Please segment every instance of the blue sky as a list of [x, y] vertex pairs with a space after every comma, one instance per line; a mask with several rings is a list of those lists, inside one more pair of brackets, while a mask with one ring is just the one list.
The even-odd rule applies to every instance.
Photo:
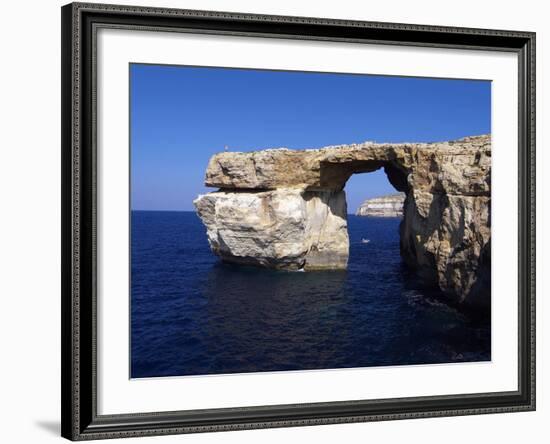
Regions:
[[[204, 187], [204, 174], [208, 159], [228, 145], [230, 151], [249, 151], [267, 148], [284, 147], [300, 149], [373, 140], [379, 142], [424, 142], [449, 140], [471, 135], [490, 133], [491, 85], [489, 81], [457, 80], [275, 71], [132, 64], [130, 68], [131, 88], [131, 209], [136, 210], [175, 210], [194, 211], [192, 201], [196, 196], [214, 190]], [[382, 170], [373, 173], [353, 175], [346, 186], [348, 212], [352, 214], [363, 199], [395, 192]]]

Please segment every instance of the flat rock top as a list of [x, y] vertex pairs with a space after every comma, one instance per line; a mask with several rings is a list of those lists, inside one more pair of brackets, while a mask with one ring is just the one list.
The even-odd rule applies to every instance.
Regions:
[[[382, 143], [366, 142], [358, 144], [328, 146], [319, 149], [291, 150], [286, 148], [270, 149], [248, 152], [223, 152], [216, 154], [210, 159], [205, 176], [205, 186], [227, 189], [274, 189], [284, 187], [298, 187], [306, 189], [318, 189], [335, 190], [342, 189], [350, 176], [355, 173], [371, 172], [385, 166], [394, 170], [406, 177], [413, 173], [412, 180], [419, 179], [418, 188], [444, 187], [441, 179], [434, 176], [444, 174], [454, 182], [455, 191], [468, 193], [487, 192], [489, 188], [481, 185], [490, 173], [491, 139], [490, 134], [463, 138], [453, 141], [429, 143]], [[472, 188], [468, 183], [479, 183]]]

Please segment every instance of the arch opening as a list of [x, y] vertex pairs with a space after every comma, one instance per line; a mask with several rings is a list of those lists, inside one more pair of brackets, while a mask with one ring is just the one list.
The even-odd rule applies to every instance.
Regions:
[[344, 159], [344, 161], [334, 162], [320, 162], [319, 183], [319, 188], [324, 189], [343, 189], [352, 175], [357, 174], [370, 173], [378, 170], [383, 169], [390, 183], [397, 191], [407, 193], [409, 186], [407, 179], [408, 171], [391, 160], [382, 161], [378, 160], [350, 160]]

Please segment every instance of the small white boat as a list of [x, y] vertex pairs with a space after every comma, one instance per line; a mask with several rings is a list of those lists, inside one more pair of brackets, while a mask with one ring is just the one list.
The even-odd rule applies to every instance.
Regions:
[[362, 238], [361, 242], [366, 244], [367, 243], [371, 242], [370, 241], [369, 239]]

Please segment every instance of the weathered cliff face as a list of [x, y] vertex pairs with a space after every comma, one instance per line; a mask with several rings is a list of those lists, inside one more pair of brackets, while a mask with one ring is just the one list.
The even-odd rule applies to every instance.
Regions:
[[221, 190], [197, 198], [194, 205], [207, 228], [208, 238], [213, 251], [226, 261], [286, 269], [300, 269], [345, 268], [348, 254], [345, 198], [342, 190], [352, 174], [373, 171], [383, 167], [393, 187], [406, 194], [401, 232], [401, 252], [404, 259], [429, 284], [438, 285], [454, 302], [487, 307], [490, 300], [490, 201], [491, 147], [490, 136], [477, 136], [450, 142], [426, 144], [382, 144], [368, 143], [299, 151], [284, 149], [272, 149], [246, 153], [226, 152], [214, 155], [209, 162], [204, 183]]
[[403, 215], [403, 206], [405, 198], [405, 194], [403, 193], [396, 194], [369, 199], [365, 200], [358, 208], [355, 214], [359, 216], [382, 217], [399, 217]]

